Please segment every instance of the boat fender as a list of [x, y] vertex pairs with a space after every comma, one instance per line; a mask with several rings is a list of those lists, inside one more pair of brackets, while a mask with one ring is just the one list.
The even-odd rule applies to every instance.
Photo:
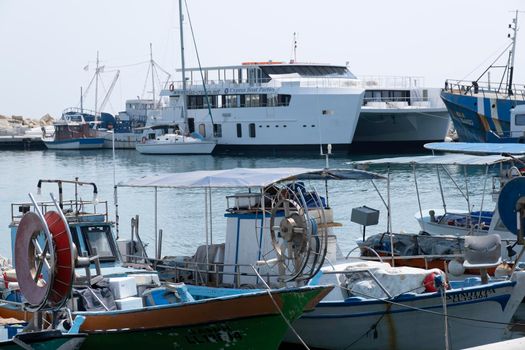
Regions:
[[169, 86], [169, 90], [172, 91], [174, 91], [174, 85], [172, 82]]
[[464, 274], [465, 270], [463, 264], [456, 260], [451, 260], [448, 264], [448, 272], [454, 276], [459, 276], [463, 274]]
[[426, 292], [437, 292], [440, 287], [444, 284], [445, 284], [443, 277], [440, 273], [436, 272], [431, 272], [424, 278], [423, 283]]

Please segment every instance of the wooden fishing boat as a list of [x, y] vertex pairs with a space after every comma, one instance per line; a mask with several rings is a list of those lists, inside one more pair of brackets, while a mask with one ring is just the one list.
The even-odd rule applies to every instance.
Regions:
[[[112, 232], [113, 223], [107, 220], [107, 202], [74, 200], [64, 201], [62, 185], [69, 183], [75, 185], [75, 193], [82, 187], [92, 186], [96, 195], [98, 187], [93, 183], [57, 180], [40, 180], [39, 187], [46, 182], [59, 183], [60, 200], [43, 203], [34, 201], [14, 206], [24, 215], [13, 215], [14, 258], [17, 282], [23, 295], [33, 310], [38, 310], [45, 305], [65, 305], [67, 296], [76, 294], [75, 303], [70, 303], [71, 315], [62, 315], [64, 321], [69, 321], [84, 318], [80, 331], [89, 335], [82, 348], [97, 349], [113, 346], [146, 347], [189, 349], [197, 348], [216, 349], [270, 349], [278, 347], [290, 324], [306, 311], [311, 310], [332, 288], [327, 286], [247, 290], [160, 283], [156, 272], [126, 266], [122, 264]], [[27, 319], [33, 316], [11, 306], [2, 306], [0, 315]], [[17, 292], [13, 290], [8, 296], [16, 298]], [[106, 208], [105, 212], [96, 209], [97, 206]]]

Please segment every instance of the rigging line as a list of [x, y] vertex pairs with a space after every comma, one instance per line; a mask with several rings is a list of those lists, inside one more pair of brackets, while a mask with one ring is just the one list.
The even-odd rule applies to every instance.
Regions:
[[[151, 66], [148, 65], [147, 73], [145, 79], [141, 96], [145, 96], [147, 87], [147, 82], [148, 84], [149, 77]], [[155, 100], [155, 97], [153, 97], [153, 100]], [[152, 73], [153, 75], [153, 72]]]
[[[496, 53], [501, 51], [501, 48], [505, 45], [503, 45], [497, 49], [493, 52], [482, 62], [471, 71], [464, 76], [461, 80], [465, 80], [469, 76], [475, 71], [482, 66], [492, 57], [496, 54]], [[503, 51], [498, 57], [496, 60], [497, 61], [506, 51], [510, 46], [512, 43], [508, 44], [507, 45]], [[494, 64], [495, 60], [491, 65]]]
[[[184, 0], [185, 5], [191, 32], [195, 51], [200, 73], [204, 91], [206, 99], [208, 110], [209, 115], [213, 126], [214, 124], [213, 116], [212, 115], [209, 96], [207, 92], [206, 84], [204, 80], [199, 53], [197, 47], [195, 38], [191, 19], [188, 6], [186, 0]], [[213, 128], [212, 126], [212, 131], [213, 133]]]
[[345, 350], [350, 348], [364, 337], [368, 335], [373, 329], [375, 337], [377, 334], [377, 327], [382, 320], [384, 318], [391, 307], [391, 305], [387, 304], [386, 312], [382, 314], [376, 322], [370, 326], [370, 328], [355, 340], [346, 347]]
[[107, 66], [107, 65], [104, 67], [111, 69], [118, 69], [130, 67], [142, 65], [147, 63], [148, 64], [151, 62], [149, 61], [141, 61], [136, 63], [121, 65], [111, 66]]
[[499, 60], [502, 55], [503, 57], [503, 54], [507, 52], [507, 51], [510, 47], [512, 44], [511, 42], [503, 51], [489, 66], [475, 81], [479, 81], [487, 71], [493, 66], [495, 62]]

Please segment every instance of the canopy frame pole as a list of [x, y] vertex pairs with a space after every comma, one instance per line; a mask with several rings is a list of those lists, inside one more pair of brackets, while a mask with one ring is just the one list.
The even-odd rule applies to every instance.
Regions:
[[[209, 221], [208, 194], [209, 188], [205, 186], [204, 190], [205, 190], [204, 194], [205, 204], [204, 202], [205, 210], [205, 229], [206, 255], [206, 271], [208, 272], [209, 268]], [[208, 281], [208, 274], [207, 272], [206, 275], [206, 284]]]
[[388, 165], [387, 170], [387, 200], [388, 204], [387, 211], [387, 223], [388, 227], [387, 232], [389, 233], [390, 239], [391, 254], [392, 260], [391, 262], [393, 267], [395, 267], [394, 250], [394, 243], [392, 229], [391, 215], [390, 188], [390, 165]]
[[[469, 201], [468, 196], [468, 191], [467, 189], [467, 194], [465, 194], [459, 185], [453, 178], [449, 171], [442, 165], [443, 170], [444, 170], [447, 175], [451, 180], [456, 187], [467, 202]], [[466, 165], [464, 165], [465, 169], [466, 171]], [[466, 174], [465, 175], [466, 177]]]
[[465, 165], [463, 166], [464, 170], [464, 174], [466, 199], [468, 208], [467, 209], [467, 216], [468, 220], [467, 224], [468, 226], [469, 224], [470, 228], [469, 230], [470, 234], [473, 234], [473, 229], [471, 211], [471, 207], [469, 194], [468, 181], [467, 166]]
[[388, 205], [378, 188], [374, 181], [375, 180], [370, 180], [372, 184], [384, 205], [386, 209], [388, 209]]
[[482, 213], [484, 204], [485, 193], [488, 179], [489, 165], [487, 164], [486, 166], [484, 183], [481, 202], [480, 208], [480, 212], [478, 218], [478, 229], [480, 229]]
[[156, 185], [154, 188], [154, 227], [155, 233], [154, 231], [155, 245], [155, 257], [159, 256], [158, 255], [158, 188]]
[[419, 189], [418, 190], [418, 185], [416, 173], [416, 167], [414, 162], [413, 165], [412, 163], [415, 186], [418, 203], [420, 215], [420, 217], [423, 223], [423, 216], [421, 203]]
[[212, 189], [210, 188], [208, 189], [209, 207], [209, 218], [210, 236], [210, 244], [213, 245], [213, 221], [212, 202]]

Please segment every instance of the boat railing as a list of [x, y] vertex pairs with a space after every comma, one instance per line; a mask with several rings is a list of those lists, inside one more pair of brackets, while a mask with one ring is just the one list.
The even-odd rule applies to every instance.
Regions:
[[399, 76], [377, 75], [358, 75], [358, 78], [361, 82], [363, 88], [368, 89], [372, 89], [399, 88], [406, 89], [421, 88], [425, 86], [425, 82], [424, 77], [420, 76]]
[[[271, 79], [258, 79], [253, 81], [225, 80], [210, 80], [205, 82], [207, 93], [211, 95], [233, 93], [233, 94], [241, 92], [246, 93], [265, 93], [264, 88], [275, 89], [287, 86], [292, 86], [316, 88], [362, 88], [362, 84], [357, 79], [340, 77], [291, 77], [275, 77]], [[201, 81], [190, 81], [186, 83], [187, 94], [204, 94], [204, 88]], [[182, 82], [174, 81], [170, 85], [170, 93], [182, 91]], [[266, 91], [266, 93], [272, 93], [272, 91]]]
[[99, 117], [100, 118], [101, 117], [101, 113], [100, 112], [96, 112], [93, 110], [82, 108], [83, 109], [76, 107], [71, 107], [64, 109], [62, 113], [63, 115], [68, 114], [76, 113], [79, 114], [86, 114]]
[[396, 108], [419, 107], [429, 107], [433, 106], [432, 101], [427, 97], [379, 97], [364, 97], [363, 102], [363, 106], [379, 108]]
[[[231, 286], [235, 288], [250, 287], [261, 287], [257, 284], [254, 285], [243, 283], [243, 279], [250, 278], [257, 280], [263, 277], [267, 285], [275, 285], [275, 282], [281, 280], [283, 277], [275, 273], [256, 273], [258, 267], [247, 264], [234, 264], [206, 262], [184, 261], [184, 266], [176, 266], [164, 264], [160, 261], [156, 266], [162, 276], [163, 271], [169, 271], [170, 278], [177, 282], [189, 282], [201, 285], [213, 285], [217, 287], [222, 286], [231, 285], [223, 282], [225, 276], [233, 276], [233, 282]], [[145, 257], [134, 257], [143, 260]]]
[[502, 85], [489, 82], [475, 82], [459, 80], [453, 80], [447, 79], [445, 83], [444, 91], [452, 93], [473, 96], [479, 97], [477, 96], [500, 99], [507, 99], [519, 101], [525, 101], [525, 89], [515, 84], [512, 85], [512, 94], [509, 96], [509, 90], [507, 85]]
[[[87, 222], [91, 221], [102, 222], [100, 221], [108, 222], [109, 220], [108, 201], [102, 201], [72, 200], [66, 200], [61, 202], [62, 209], [69, 223], [70, 222]], [[17, 226], [24, 214], [34, 210], [34, 204], [26, 202], [24, 203], [11, 203], [11, 226]], [[50, 201], [37, 203], [43, 214], [56, 209], [55, 204]]]
[[[375, 256], [361, 256], [357, 258], [359, 259], [371, 261], [378, 261], [387, 262], [391, 264], [392, 266], [396, 266], [396, 262], [399, 262], [405, 260], [422, 260], [424, 263], [424, 268], [427, 269], [432, 268], [431, 263], [436, 261], [436, 259], [440, 259], [444, 261], [445, 265], [449, 261], [464, 258], [464, 254], [439, 254], [435, 255], [418, 255], [400, 256], [396, 255], [392, 256], [390, 255], [386, 256], [384, 255], [379, 258]], [[447, 268], [444, 264], [443, 269], [446, 270]]]

